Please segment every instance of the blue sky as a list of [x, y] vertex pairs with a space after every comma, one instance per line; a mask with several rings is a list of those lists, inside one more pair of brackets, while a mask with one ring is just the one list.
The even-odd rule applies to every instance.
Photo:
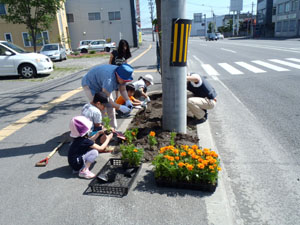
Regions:
[[[187, 19], [192, 19], [194, 13], [202, 13], [207, 15], [207, 18], [211, 17], [211, 10], [213, 10], [216, 15], [221, 15], [228, 14], [229, 12], [230, 0], [186, 0], [187, 7], [186, 5], [187, 10], [186, 15], [187, 15]], [[148, 4], [148, 0], [140, 0], [141, 18], [142, 28], [146, 28], [151, 27], [150, 11], [149, 8]], [[243, 0], [243, 11], [241, 12], [251, 12], [252, 8], [252, 2], [254, 2], [254, 6], [253, 10], [255, 14], [256, 12], [256, 5], [257, 1], [255, 0]], [[154, 11], [154, 18], [156, 18], [156, 8]], [[155, 4], [155, 0], [151, 0], [154, 2]]]

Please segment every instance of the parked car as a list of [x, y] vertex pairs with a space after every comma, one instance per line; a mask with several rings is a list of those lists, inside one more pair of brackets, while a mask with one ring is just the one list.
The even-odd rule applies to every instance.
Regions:
[[78, 48], [79, 50], [81, 46], [85, 46], [90, 44], [93, 40], [81, 40], [79, 43]]
[[224, 35], [220, 33], [216, 33], [218, 39], [224, 39]]
[[50, 74], [53, 70], [53, 64], [49, 57], [42, 54], [34, 53], [30, 53], [19, 47], [9, 42], [0, 40], [0, 76], [19, 75], [25, 78], [31, 78], [39, 74]]
[[61, 44], [57, 43], [53, 43], [51, 44], [45, 44], [42, 48], [40, 52], [42, 54], [47, 56], [53, 61], [59, 61], [66, 60], [67, 58], [66, 50]]
[[81, 53], [87, 53], [89, 50], [102, 51], [110, 52], [110, 50], [116, 48], [116, 46], [115, 42], [108, 43], [103, 39], [99, 39], [101, 40], [95, 40], [91, 41], [88, 45], [85, 45], [79, 46], [79, 49]]
[[210, 41], [218, 40], [218, 38], [216, 34], [214, 33], [207, 33], [206, 40], [207, 42], [207, 40]]

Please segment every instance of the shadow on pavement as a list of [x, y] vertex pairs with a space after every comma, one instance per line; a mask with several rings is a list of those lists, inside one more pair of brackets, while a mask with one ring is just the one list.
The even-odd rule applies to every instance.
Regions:
[[136, 186], [133, 191], [146, 192], [152, 194], [156, 193], [154, 194], [166, 195], [170, 197], [185, 196], [191, 196], [200, 198], [212, 195], [213, 193], [198, 191], [183, 189], [167, 188], [157, 187], [155, 183], [154, 173], [150, 170], [146, 170], [146, 175], [144, 176], [142, 181], [138, 181]]
[[45, 179], [58, 178], [56, 177], [67, 179], [73, 178], [77, 178], [78, 177], [77, 174], [72, 174], [72, 170], [69, 165], [65, 165], [67, 166], [64, 166], [47, 171], [43, 173], [38, 176], [39, 179]]

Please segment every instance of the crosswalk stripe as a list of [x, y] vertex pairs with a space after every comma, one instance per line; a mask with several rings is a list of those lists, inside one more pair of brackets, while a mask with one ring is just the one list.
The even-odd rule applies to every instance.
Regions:
[[263, 70], [249, 64], [244, 62], [234, 62], [239, 65], [240, 65], [240, 66], [245, 68], [251, 71], [251, 72], [258, 73], [262, 73], [267, 72]]
[[280, 64], [284, 65], [298, 69], [300, 69], [300, 65], [298, 64], [293, 63], [281, 60], [275, 59], [270, 59], [268, 60], [279, 64]]
[[268, 68], [273, 70], [281, 72], [284, 71], [289, 71], [288, 69], [277, 66], [266, 62], [264, 62], [260, 60], [256, 60], [252, 61], [252, 62], [257, 64]]
[[202, 68], [205, 70], [208, 75], [219, 75], [219, 73], [209, 64], [201, 64]]
[[296, 62], [300, 62], [300, 59], [294, 58], [286, 58], [286, 60], [288, 60]]
[[240, 71], [227, 63], [218, 63], [221, 67], [231, 74], [236, 75], [242, 74], [244, 73]]

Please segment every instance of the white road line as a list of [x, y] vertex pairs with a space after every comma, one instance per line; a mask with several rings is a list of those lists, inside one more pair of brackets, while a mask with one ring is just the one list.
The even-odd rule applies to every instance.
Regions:
[[208, 75], [212, 76], [216, 76], [220, 74], [209, 64], [201, 64], [202, 67]]
[[193, 56], [196, 60], [200, 62], [201, 65], [204, 64], [197, 56], [193, 55]]
[[234, 67], [230, 65], [227, 63], [218, 63], [221, 67], [231, 74], [233, 75], [237, 75], [242, 74], [244, 73]]
[[221, 50], [228, 51], [228, 52], [237, 53], [236, 51], [231, 50], [223, 48], [221, 48]]
[[289, 69], [283, 68], [269, 63], [259, 60], [256, 60], [252, 61], [252, 62], [257, 64], [268, 68], [273, 70], [281, 72], [284, 71], [290, 71]]
[[245, 69], [249, 70], [254, 73], [263, 73], [267, 72], [263, 70], [249, 64], [244, 62], [234, 62], [237, 64], [241, 66], [242, 67], [247, 68]]
[[300, 62], [300, 59], [294, 58], [286, 58], [286, 60], [288, 60], [296, 62]]
[[269, 59], [269, 61], [270, 61], [284, 65], [298, 69], [300, 69], [300, 65], [298, 64], [287, 62], [282, 60], [274, 59]]

